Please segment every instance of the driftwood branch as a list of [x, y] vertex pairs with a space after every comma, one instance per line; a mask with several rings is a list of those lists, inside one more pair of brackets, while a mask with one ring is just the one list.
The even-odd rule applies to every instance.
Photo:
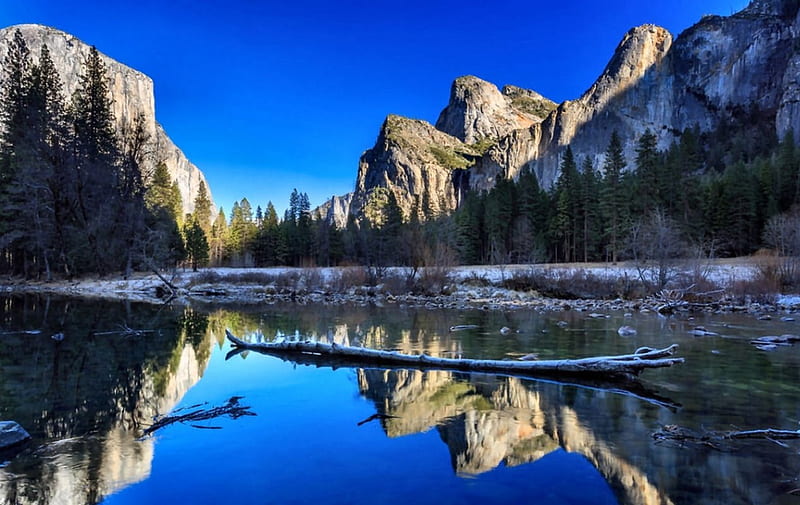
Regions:
[[783, 445], [779, 440], [785, 440], [800, 439], [800, 430], [761, 429], [738, 431], [707, 431], [699, 432], [683, 427], [675, 425], [666, 425], [652, 435], [653, 439], [658, 443], [665, 442], [671, 442], [683, 445], [687, 444], [707, 446], [719, 450], [725, 449], [725, 443], [735, 440], [758, 439], [771, 441]]
[[143, 336], [146, 334], [153, 333], [157, 330], [145, 330], [135, 329], [131, 328], [125, 324], [118, 325], [120, 329], [116, 330], [97, 332], [92, 333], [97, 336], [112, 335], [121, 335], [127, 337], [139, 336]]
[[159, 271], [158, 267], [153, 264], [152, 261], [148, 261], [147, 264], [155, 275], [162, 281], [165, 286], [165, 290], [168, 294], [167, 301], [171, 300], [177, 295], [178, 289], [174, 284], [163, 275]]
[[606, 378], [629, 379], [636, 376], [644, 369], [668, 367], [681, 362], [685, 359], [670, 357], [678, 346], [674, 344], [661, 350], [643, 349], [637, 353], [622, 355], [593, 357], [578, 359], [523, 361], [461, 359], [435, 357], [426, 354], [410, 355], [397, 352], [309, 341], [289, 341], [266, 343], [250, 343], [240, 339], [226, 329], [227, 339], [239, 350], [251, 350], [263, 353], [282, 356], [291, 355], [314, 355], [333, 358], [346, 358], [351, 361], [362, 364], [401, 365], [422, 368], [434, 368], [465, 371], [494, 372], [531, 376], [558, 375], [601, 376]]
[[[244, 416], [255, 416], [256, 414], [250, 411], [250, 407], [239, 405], [239, 401], [242, 397], [234, 396], [227, 401], [224, 405], [211, 408], [200, 408], [203, 404], [194, 405], [185, 409], [181, 409], [167, 415], [157, 418], [154, 423], [143, 431], [143, 435], [146, 436], [158, 430], [175, 423], [195, 422], [217, 418], [223, 416], [227, 416], [234, 419]], [[212, 429], [219, 429], [219, 427], [213, 427], [192, 424], [190, 425], [197, 428]], [[190, 409], [194, 409], [186, 413], [180, 414], [179, 412]]]

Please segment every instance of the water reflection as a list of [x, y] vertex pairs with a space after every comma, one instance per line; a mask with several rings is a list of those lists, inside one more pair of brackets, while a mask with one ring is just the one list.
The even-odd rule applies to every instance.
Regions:
[[392, 438], [436, 428], [442, 440], [449, 448], [453, 469], [460, 474], [478, 474], [489, 471], [501, 465], [512, 466], [533, 462], [559, 448], [583, 455], [597, 468], [625, 503], [653, 505], [672, 503], [669, 497], [655, 487], [643, 471], [615, 454], [611, 446], [597, 437], [574, 409], [563, 405], [562, 388], [558, 385], [485, 374], [466, 374], [441, 371], [381, 370], [359, 369], [357, 373], [360, 392], [374, 402], [378, 412], [387, 416], [381, 421], [386, 434]]
[[[119, 489], [149, 477], [154, 448], [153, 439], [138, 441], [142, 426], [147, 426], [156, 414], [169, 411], [200, 378], [210, 354], [210, 343], [206, 338], [206, 316], [187, 309], [156, 308], [106, 303], [85, 304], [34, 298], [8, 298], [2, 306], [4, 352], [0, 356], [0, 419], [15, 419], [30, 432], [34, 439], [31, 447], [0, 470], [0, 495], [6, 504], [95, 503]], [[58, 342], [50, 337], [56, 333], [64, 333], [64, 339]], [[129, 333], [127, 329], [148, 330], [140, 334]]]
[[[800, 468], [796, 447], [783, 448], [767, 443], [747, 443], [733, 453], [655, 445], [649, 435], [665, 423], [712, 429], [767, 427], [787, 428], [800, 417], [800, 353], [796, 348], [770, 354], [754, 352], [748, 341], [753, 336], [793, 332], [778, 322], [768, 328], [741, 316], [710, 316], [701, 322], [650, 316], [595, 318], [574, 311], [550, 314], [423, 311], [367, 307], [268, 307], [231, 310], [210, 306], [193, 309], [82, 302], [5, 299], [1, 308], [0, 419], [16, 419], [36, 437], [30, 450], [0, 469], [0, 503], [96, 503], [125, 487], [135, 489], [166, 478], [153, 471], [158, 439], [136, 439], [155, 414], [170, 411], [203, 375], [210, 360], [217, 367], [197, 389], [227, 398], [248, 384], [259, 417], [251, 419], [250, 436], [264, 441], [260, 447], [249, 443], [236, 458], [261, 466], [266, 453], [281, 452], [280, 468], [322, 460], [321, 445], [331, 454], [349, 441], [347, 466], [335, 466], [337, 476], [361, 479], [363, 448], [391, 445], [400, 454], [409, 439], [431, 441], [443, 450], [418, 456], [421, 462], [436, 459], [444, 469], [432, 478], [446, 480], [458, 503], [456, 492], [494, 484], [532, 468], [552, 467], [568, 455], [596, 468], [623, 504], [715, 503], [722, 504], [769, 503], [796, 487]], [[247, 362], [223, 361], [225, 327], [256, 341], [301, 335], [347, 344], [435, 354], [506, 359], [536, 351], [542, 358], [627, 352], [642, 345], [656, 347], [678, 342], [688, 364], [672, 370], [647, 372], [642, 380], [648, 388], [681, 403], [679, 410], [639, 397], [599, 387], [438, 370], [373, 369], [313, 370], [307, 375], [282, 365], [281, 372], [247, 383], [251, 371], [233, 379], [242, 368], [267, 369], [272, 358], [250, 355]], [[378, 426], [355, 427], [365, 408], [385, 416]], [[391, 476], [399, 462], [387, 462], [376, 448], [370, 463]], [[687, 329], [698, 323], [721, 335], [701, 340], [687, 335]], [[615, 331], [622, 323], [636, 327], [639, 335], [622, 338]], [[286, 469], [282, 486], [295, 490], [299, 484]], [[417, 486], [422, 478], [411, 470], [406, 473], [409, 489]], [[448, 327], [458, 324], [476, 325], [472, 330], [453, 333]], [[212, 438], [200, 429], [187, 445]], [[186, 442], [175, 437], [169, 441], [180, 455]], [[199, 472], [176, 474], [180, 478], [194, 483]], [[156, 330], [145, 334], [125, 334], [124, 328]], [[334, 397], [331, 379], [345, 375]], [[295, 396], [280, 397], [281, 390], [292, 386]], [[504, 325], [516, 330], [508, 336], [498, 333]], [[66, 336], [60, 343], [49, 336], [60, 331]], [[216, 454], [231, 455], [227, 446], [219, 446]], [[306, 405], [293, 411], [300, 397]], [[215, 346], [223, 351], [211, 359]], [[512, 481], [509, 490], [523, 485]]]
[[[799, 332], [791, 323], [763, 323], [746, 314], [706, 315], [694, 319], [637, 314], [630, 318], [617, 314], [605, 319], [574, 311], [541, 315], [525, 311], [510, 313], [381, 310], [363, 307], [350, 313], [335, 308], [310, 314], [281, 314], [240, 326], [240, 336], [257, 327], [268, 338], [278, 333], [311, 335], [322, 340], [332, 333], [339, 343], [358, 341], [370, 347], [397, 349], [405, 353], [458, 354], [475, 357], [508, 358], [535, 350], [542, 358], [623, 353], [644, 345], [655, 347], [678, 343], [688, 363], [676, 369], [648, 371], [642, 380], [648, 387], [682, 404], [679, 409], [664, 408], [664, 404], [597, 388], [439, 371], [357, 370], [358, 389], [373, 402], [378, 413], [397, 416], [380, 421], [387, 436], [394, 437], [436, 429], [450, 451], [453, 470], [460, 474], [483, 474], [498, 466], [511, 466], [540, 459], [554, 448], [582, 455], [593, 464], [613, 487], [620, 502], [632, 504], [689, 503], [748, 504], [793, 500], [786, 492], [799, 487], [800, 464], [795, 445], [785, 448], [762, 442], [742, 444], [741, 450], [729, 453], [654, 445], [650, 434], [665, 424], [680, 424], [696, 429], [775, 427], [791, 429], [799, 418], [800, 350], [793, 348], [770, 354], [755, 352], [748, 341], [755, 336]], [[695, 338], [688, 331], [699, 324], [720, 335], [712, 338]], [[615, 331], [623, 324], [636, 327], [639, 335], [621, 338]], [[454, 333], [447, 331], [453, 324], [475, 324], [476, 330]], [[519, 331], [503, 337], [498, 331], [504, 325]]]

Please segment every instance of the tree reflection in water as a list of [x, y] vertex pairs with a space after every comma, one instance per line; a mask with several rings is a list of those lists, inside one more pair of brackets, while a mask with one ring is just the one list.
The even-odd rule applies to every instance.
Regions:
[[[273, 490], [280, 497], [298, 488], [290, 467], [328, 458], [351, 461], [352, 467], [331, 469], [329, 474], [362, 482], [359, 455], [389, 477], [401, 463], [382, 460], [381, 449], [402, 455], [406, 447], [447, 444], [452, 473], [444, 455], [433, 452], [418, 457], [429, 466], [445, 467], [432, 478], [446, 479], [451, 490], [469, 494], [450, 497], [476, 496], [499, 483], [513, 492], [528, 493], [533, 484], [514, 481], [540, 475], [536, 484], [570, 486], [556, 477], [582, 465], [596, 469], [622, 504], [702, 503], [707, 504], [768, 503], [796, 487], [800, 468], [795, 449], [747, 441], [742, 450], [729, 453], [655, 445], [649, 435], [666, 423], [711, 429], [768, 427], [789, 428], [785, 423], [797, 418], [799, 353], [792, 349], [770, 354], [754, 353], [748, 342], [754, 336], [789, 332], [732, 314], [691, 321], [640, 315], [592, 319], [575, 311], [550, 314], [426, 311], [368, 307], [256, 307], [229, 309], [212, 306], [190, 309], [9, 297], [1, 303], [0, 418], [18, 420], [35, 438], [30, 450], [0, 469], [0, 504], [94, 503], [130, 484], [151, 478], [116, 495], [122, 504], [144, 493], [176, 488], [170, 474], [152, 470], [156, 442], [136, 439], [155, 414], [170, 411], [199, 379], [210, 361], [213, 371], [193, 392], [235, 395], [243, 382], [256, 375], [260, 382], [247, 384], [258, 415], [244, 431], [272, 444], [287, 460], [264, 461], [264, 447], [240, 446], [239, 463], [255, 471], [268, 464], [292, 485]], [[259, 361], [274, 359], [250, 354], [246, 363], [222, 360], [225, 328], [254, 340], [299, 334], [349, 344], [450, 356], [509, 358], [534, 351], [543, 358], [621, 353], [643, 345], [656, 346], [677, 341], [688, 363], [678, 369], [644, 374], [643, 383], [683, 404], [680, 410], [600, 388], [488, 375], [432, 371], [364, 369], [312, 370], [308, 373]], [[188, 446], [210, 433], [161, 440], [160, 454], [169, 452], [194, 473], [181, 475], [185, 489], [215, 485], [222, 494], [238, 491], [198, 480], [203, 462], [181, 460]], [[297, 424], [293, 438], [263, 428], [271, 422], [280, 424], [276, 404]], [[695, 339], [685, 329], [700, 323], [727, 334], [717, 339]], [[375, 412], [392, 416], [380, 420], [381, 426], [356, 426], [357, 421]], [[146, 335], [102, 334], [122, 327], [159, 330]], [[403, 469], [409, 489], [425, 481], [416, 468]], [[342, 433], [317, 432], [316, 415], [331, 421]], [[635, 325], [639, 335], [622, 339], [615, 331], [622, 324]], [[475, 330], [453, 333], [447, 330], [454, 324], [475, 325]], [[355, 456], [334, 454], [345, 440]], [[502, 337], [497, 330], [505, 325], [521, 332]], [[60, 343], [49, 338], [60, 331], [66, 336]], [[425, 431], [429, 436], [392, 439]], [[221, 430], [229, 442], [240, 434]], [[228, 446], [219, 446], [216, 454], [230, 455]], [[331, 397], [331, 383], [337, 383], [336, 398]], [[39, 334], [23, 334], [19, 330], [40, 330]], [[239, 493], [245, 501], [259, 497]]]
[[[210, 355], [211, 346], [206, 334], [207, 316], [187, 308], [161, 308], [118, 303], [81, 303], [45, 298], [5, 298], [2, 309], [4, 351], [0, 355], [0, 419], [15, 419], [34, 436], [32, 446], [0, 470], [0, 495], [4, 504], [95, 503], [115, 490], [146, 478], [149, 474], [153, 450], [153, 440], [137, 441], [143, 426], [147, 426], [156, 414], [169, 411], [200, 378]], [[154, 330], [143, 334], [130, 334], [124, 328]], [[54, 341], [50, 336], [60, 332], [66, 337], [61, 341]], [[34, 329], [37, 334], [17, 333]]]

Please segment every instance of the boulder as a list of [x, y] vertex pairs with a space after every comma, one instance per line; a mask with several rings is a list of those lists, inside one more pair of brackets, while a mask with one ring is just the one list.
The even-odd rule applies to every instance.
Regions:
[[0, 450], [5, 450], [16, 446], [30, 439], [31, 437], [29, 433], [17, 423], [13, 421], [0, 421]]

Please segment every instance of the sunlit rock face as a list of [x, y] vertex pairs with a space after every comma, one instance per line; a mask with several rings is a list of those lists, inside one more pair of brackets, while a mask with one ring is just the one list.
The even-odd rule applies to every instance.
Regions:
[[313, 211], [313, 215], [317, 218], [331, 224], [342, 230], [346, 225], [348, 220], [353, 193], [352, 192], [341, 196], [334, 196]]
[[413, 211], [424, 218], [456, 209], [460, 189], [453, 184], [458, 179], [455, 174], [464, 170], [480, 155], [477, 151], [457, 138], [442, 132], [429, 123], [390, 114], [382, 125], [378, 139], [374, 147], [363, 154], [360, 160], [355, 192], [351, 206], [351, 213], [361, 217], [382, 189], [390, 190], [407, 219]]
[[730, 17], [708, 16], [681, 34], [673, 43], [672, 36], [662, 28], [647, 24], [633, 29], [625, 35], [601, 76], [579, 99], [562, 103], [542, 124], [503, 139], [477, 163], [471, 180], [473, 188], [488, 189], [497, 176], [516, 178], [523, 169], [534, 170], [543, 186], [550, 187], [558, 177], [561, 157], [566, 146], [571, 146], [577, 159], [589, 157], [597, 169], [601, 167], [611, 133], [616, 130], [621, 136], [629, 168], [633, 168], [636, 141], [647, 129], [655, 134], [660, 148], [667, 148], [684, 129], [697, 126], [705, 132], [747, 110], [757, 110], [760, 115], [774, 119], [776, 133], [781, 136], [800, 125], [800, 85], [798, 81], [799, 61], [792, 47], [798, 32], [797, 12], [790, 2], [772, 1], [756, 1], [741, 12]]
[[486, 139], [498, 139], [517, 129], [527, 128], [542, 121], [557, 105], [534, 91], [511, 86], [504, 87], [502, 92], [493, 84], [473, 76], [458, 77], [453, 83], [448, 106], [442, 111], [435, 125], [437, 129], [459, 139], [468, 144], [473, 144]]
[[[795, 49], [800, 28], [797, 3], [789, 0], [754, 0], [747, 8], [729, 17], [706, 16], [675, 39], [666, 29], [649, 24], [633, 28], [625, 34], [600, 77], [578, 98], [555, 105], [534, 92], [507, 85], [501, 93], [494, 85], [468, 75], [454, 81], [449, 102], [436, 123], [436, 129], [448, 134], [447, 141], [427, 132], [425, 142], [413, 141], [388, 147], [383, 129], [376, 145], [362, 157], [352, 212], [359, 213], [372, 187], [389, 186], [408, 213], [414, 194], [436, 204], [436, 210], [448, 211], [457, 206], [465, 190], [491, 190], [499, 177], [516, 179], [523, 170], [532, 170], [546, 189], [552, 186], [558, 177], [562, 155], [569, 145], [579, 161], [586, 157], [600, 170], [612, 132], [619, 132], [629, 170], [634, 168], [636, 140], [648, 129], [656, 135], [659, 148], [666, 149], [687, 127], [709, 132], [728, 120], [745, 121], [748, 113], [773, 126], [779, 138], [791, 131], [800, 139], [800, 57]], [[439, 163], [431, 170], [430, 160], [419, 154], [437, 147], [466, 154], [465, 145], [479, 156], [464, 154], [457, 167]], [[419, 181], [429, 170], [437, 183], [421, 185]]]
[[457, 207], [464, 193], [470, 186], [468, 169], [493, 145], [505, 136], [540, 123], [555, 107], [554, 103], [533, 91], [506, 85], [501, 92], [495, 85], [473, 76], [457, 78], [452, 86], [450, 103], [441, 113], [435, 127], [429, 123], [393, 115], [388, 116], [382, 127], [376, 145], [361, 156], [354, 195], [349, 212], [358, 217], [362, 216], [377, 188], [385, 188], [392, 192], [407, 219], [413, 214], [422, 219], [450, 212]]
[[[101, 53], [109, 80], [108, 84], [113, 102], [113, 108], [118, 132], [130, 127], [140, 114], [143, 118], [155, 152], [151, 163], [162, 161], [166, 164], [172, 179], [177, 182], [182, 196], [184, 212], [191, 212], [200, 182], [204, 182], [210, 193], [205, 177], [199, 169], [189, 161], [181, 150], [175, 145], [155, 118], [155, 104], [152, 80], [144, 74], [124, 65]], [[15, 31], [19, 30], [27, 44], [33, 61], [38, 61], [43, 45], [47, 45], [50, 55], [62, 81], [64, 96], [68, 99], [79, 88], [83, 65], [89, 54], [90, 46], [69, 34], [43, 25], [23, 24], [0, 30], [0, 62], [4, 59]], [[4, 78], [3, 67], [0, 63], [0, 81]]]

